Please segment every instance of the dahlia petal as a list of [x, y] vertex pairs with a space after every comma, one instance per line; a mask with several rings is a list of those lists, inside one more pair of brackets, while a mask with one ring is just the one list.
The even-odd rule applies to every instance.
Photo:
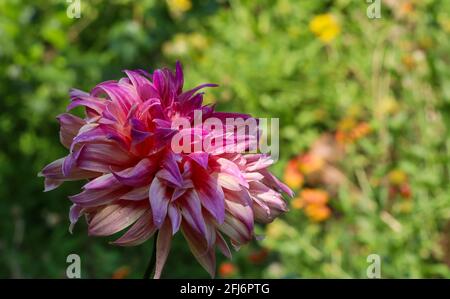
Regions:
[[189, 154], [188, 157], [194, 161], [199, 165], [205, 169], [207, 169], [208, 165], [208, 157], [209, 157], [208, 153], [204, 152], [195, 152]]
[[224, 256], [230, 259], [232, 258], [232, 255], [228, 245], [220, 232], [217, 231], [216, 234], [216, 244], [221, 252]]
[[110, 99], [120, 107], [120, 111], [118, 113], [124, 121], [129, 110], [138, 97], [136, 92], [131, 85], [126, 84], [122, 84], [115, 82], [109, 81], [98, 84], [91, 92], [91, 94], [95, 95], [99, 94], [103, 92], [107, 94]]
[[150, 185], [146, 186], [145, 186], [137, 188], [133, 188], [133, 190], [127, 193], [121, 197], [121, 199], [126, 200], [131, 200], [136, 201], [148, 199], [149, 195], [149, 189]]
[[167, 186], [161, 182], [161, 180], [157, 177], [155, 177], [152, 182], [150, 186], [149, 193], [149, 199], [153, 214], [153, 219], [155, 226], [159, 229], [163, 225], [167, 212], [168, 206], [170, 199], [167, 195], [166, 188], [167, 190]]
[[216, 179], [206, 173], [204, 173], [199, 180], [199, 182], [194, 182], [199, 197], [203, 207], [210, 212], [219, 224], [223, 223], [225, 215], [224, 198], [223, 191]]
[[142, 75], [135, 71], [127, 70], [125, 70], [125, 72], [129, 78], [132, 84], [136, 90], [142, 102], [150, 98], [157, 96], [157, 90], [154, 88], [152, 83], [146, 78]]
[[259, 171], [264, 177], [267, 184], [274, 188], [278, 189], [282, 191], [288, 195], [288, 196], [293, 197], [294, 195], [294, 193], [290, 188], [280, 181], [272, 174], [266, 169], [263, 169]]
[[60, 125], [60, 141], [66, 148], [70, 148], [71, 145], [74, 138], [78, 133], [81, 127], [86, 124], [86, 121], [78, 117], [68, 113], [64, 113], [57, 116], [57, 120], [59, 121]]
[[215, 175], [220, 186], [226, 189], [236, 191], [240, 191], [241, 189], [239, 182], [236, 177], [226, 173], [216, 173]]
[[84, 207], [93, 207], [98, 206], [109, 203], [113, 201], [117, 200], [126, 193], [128, 189], [126, 189], [115, 186], [113, 189], [88, 190], [85, 190], [78, 194], [68, 197], [74, 203]]
[[172, 204], [169, 204], [168, 211], [168, 215], [171, 222], [172, 229], [172, 233], [173, 235], [179, 230], [181, 223], [182, 218], [180, 212], [176, 206]]
[[187, 241], [191, 251], [196, 259], [209, 274], [213, 277], [215, 276], [215, 255], [213, 249], [208, 249], [202, 241], [202, 238], [193, 230], [187, 225], [183, 223], [182, 226], [182, 231], [184, 236]]
[[166, 156], [163, 162], [163, 165], [164, 169], [163, 169], [157, 174], [160, 175], [165, 179], [174, 184], [176, 185], [174, 186], [181, 187], [183, 184], [183, 180], [177, 161], [180, 157], [171, 152], [169, 152]]
[[156, 232], [156, 228], [153, 223], [151, 217], [151, 211], [147, 210], [131, 227], [128, 231], [115, 241], [110, 244], [122, 246], [134, 246], [139, 245], [143, 243], [147, 240]]
[[203, 101], [203, 93], [199, 93], [184, 101], [180, 103], [179, 104], [179, 109], [182, 113], [182, 115], [187, 116], [185, 115], [192, 116], [193, 111], [200, 109]]
[[69, 227], [69, 231], [72, 235], [74, 225], [75, 225], [79, 218], [83, 213], [84, 209], [80, 206], [75, 204], [73, 204], [70, 209], [69, 214], [70, 225]]
[[65, 158], [63, 163], [62, 168], [63, 175], [67, 177], [70, 176], [71, 171], [76, 167], [78, 159], [79, 159], [80, 155], [84, 148], [84, 145], [75, 151], [71, 153]]
[[260, 181], [264, 179], [264, 176], [258, 172], [248, 172], [244, 173], [244, 178], [245, 178], [247, 182], [256, 181]]
[[164, 117], [164, 113], [161, 104], [160, 100], [157, 98], [151, 98], [146, 101], [139, 107], [139, 111], [138, 116], [141, 120], [148, 112], [152, 117], [153, 119], [157, 118], [158, 119], [163, 119]]
[[197, 91], [206, 87], [215, 87], [219, 86], [216, 84], [212, 84], [208, 83], [206, 84], [202, 84], [192, 89], [181, 94], [178, 99], [181, 103], [190, 99]]
[[248, 164], [246, 171], [250, 172], [254, 172], [259, 170], [264, 169], [268, 167], [274, 163], [273, 159], [269, 156], [262, 156], [256, 161]]
[[184, 83], [184, 79], [182, 67], [181, 63], [178, 60], [176, 63], [176, 68], [175, 73], [176, 81], [175, 79], [177, 94], [180, 94], [182, 90]]
[[211, 116], [217, 118], [223, 122], [226, 122], [227, 119], [233, 119], [233, 120], [237, 119], [241, 119], [245, 120], [252, 117], [250, 116], [252, 115], [240, 113], [221, 112], [213, 112]]
[[78, 167], [85, 170], [95, 171], [99, 172], [108, 173], [110, 172], [111, 168], [115, 168], [115, 166], [122, 167], [130, 164], [136, 159], [128, 153], [124, 151], [119, 147], [115, 146], [115, 144], [110, 142], [106, 143], [92, 143], [86, 144], [83, 150], [80, 154], [78, 161]]
[[207, 234], [205, 221], [202, 213], [202, 209], [200, 200], [196, 191], [192, 189], [192, 190], [187, 191], [185, 195], [178, 201], [181, 207], [181, 211], [184, 222], [185, 220], [189, 225], [189, 226], [206, 239]]
[[120, 231], [124, 229], [132, 224], [144, 214], [147, 209], [147, 207], [143, 205], [129, 204], [126, 205], [118, 203], [120, 204], [116, 204], [108, 205], [101, 210], [95, 214], [89, 223], [89, 235], [96, 236], [106, 236], [111, 235]]
[[221, 231], [232, 239], [235, 243], [240, 244], [244, 244], [249, 242], [252, 238], [253, 232], [249, 230], [245, 223], [240, 220], [227, 212], [226, 214], [224, 223], [218, 227]]
[[157, 170], [158, 165], [150, 159], [146, 158], [141, 160], [135, 166], [116, 173], [113, 172], [114, 177], [121, 183], [128, 186], [137, 187], [150, 184], [152, 178], [152, 174]]
[[110, 126], [103, 124], [101, 124], [94, 127], [87, 131], [82, 132], [81, 129], [79, 134], [73, 139], [72, 148], [74, 144], [88, 142], [104, 142], [115, 141], [121, 146], [125, 149], [129, 149], [129, 142], [127, 138], [123, 135]]
[[45, 185], [44, 192], [48, 192], [53, 190], [59, 187], [63, 182], [62, 180], [58, 180], [47, 178], [45, 178], [44, 183]]
[[159, 279], [168, 256], [170, 249], [172, 237], [172, 230], [171, 226], [170, 221], [165, 221], [160, 230], [158, 234], [156, 249], [156, 259], [154, 279]]
[[248, 188], [249, 186], [242, 173], [238, 166], [234, 163], [227, 159], [222, 158], [218, 158], [220, 159], [217, 159], [217, 162], [220, 166], [220, 170], [221, 172], [229, 174], [235, 178], [239, 183], [240, 184], [245, 187]]
[[96, 178], [90, 181], [90, 182], [83, 186], [84, 189], [89, 189], [91, 190], [100, 189], [110, 188], [119, 182], [118, 181], [113, 175], [114, 174], [109, 173]]
[[138, 119], [134, 118], [130, 119], [131, 125], [131, 136], [134, 144], [138, 144], [142, 142], [153, 135], [153, 133], [149, 132], [146, 127], [144, 123]]
[[254, 203], [253, 208], [255, 220], [260, 223], [264, 223], [265, 224], [269, 223], [273, 221], [275, 217], [274, 216], [271, 212], [269, 207], [263, 202], [257, 199], [254, 199]]
[[101, 114], [104, 109], [107, 102], [103, 99], [92, 96], [89, 94], [81, 91], [79, 90], [73, 89], [69, 92], [71, 99], [71, 103], [70, 103], [67, 108], [67, 112], [77, 107], [82, 106], [89, 108], [93, 110], [98, 114]]
[[225, 208], [229, 213], [246, 225], [248, 231], [253, 231], [254, 221], [253, 209], [252, 208], [253, 205], [248, 203], [248, 202], [243, 195], [246, 191], [242, 192], [226, 192]]
[[62, 171], [62, 166], [64, 162], [65, 158], [61, 158], [49, 164], [37, 175], [45, 177], [48, 179], [58, 180], [65, 181], [73, 180], [86, 179], [99, 176], [100, 174], [97, 172], [92, 171], [88, 171], [81, 169], [77, 168], [73, 168], [69, 177], [65, 176]]

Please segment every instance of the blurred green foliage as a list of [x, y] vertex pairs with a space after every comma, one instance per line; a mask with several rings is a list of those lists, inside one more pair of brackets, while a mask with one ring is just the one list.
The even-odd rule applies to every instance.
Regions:
[[[0, 277], [65, 277], [67, 255], [74, 252], [81, 256], [83, 277], [112, 277], [113, 273], [127, 268], [125, 277], [141, 277], [151, 253], [151, 242], [135, 248], [121, 248], [108, 245], [108, 240], [87, 238], [85, 225], [80, 222], [71, 236], [68, 232], [68, 195], [75, 194], [81, 184], [67, 183], [58, 190], [43, 194], [43, 181], [35, 176], [42, 166], [64, 155], [65, 151], [58, 141], [58, 126], [54, 116], [64, 111], [68, 101], [68, 90], [72, 87], [88, 90], [101, 81], [120, 78], [122, 69], [173, 67], [175, 59], [183, 62], [188, 86], [205, 82], [219, 83], [220, 87], [207, 91], [206, 100], [218, 102], [218, 109], [251, 113], [258, 117], [279, 117], [281, 160], [273, 169], [281, 177], [287, 160], [307, 151], [324, 132], [337, 133], [343, 120], [353, 118], [370, 125], [372, 133], [347, 146], [345, 157], [339, 161], [339, 168], [348, 183], [341, 184], [328, 203], [332, 210], [330, 218], [320, 223], [312, 223], [302, 209], [293, 209], [281, 220], [257, 230], [268, 235], [264, 241], [254, 243], [234, 255], [234, 277], [366, 277], [367, 255], [379, 254], [382, 260], [382, 277], [450, 277], [450, 59], [450, 2], [435, 0], [382, 1], [382, 19], [369, 19], [366, 15], [367, 4], [362, 1], [339, 0], [307, 1], [287, 0], [237, 1], [143, 0], [81, 1], [81, 18], [70, 19], [66, 13], [68, 2], [56, 0], [36, 1], [4, 0], [0, 5]], [[165, 277], [208, 277], [190, 254], [182, 237], [177, 236], [165, 272]], [[411, 194], [405, 210], [405, 199], [391, 199], [386, 181], [390, 172], [399, 169], [407, 175]], [[323, 13], [334, 17], [338, 31], [328, 42], [312, 31], [311, 21]]]

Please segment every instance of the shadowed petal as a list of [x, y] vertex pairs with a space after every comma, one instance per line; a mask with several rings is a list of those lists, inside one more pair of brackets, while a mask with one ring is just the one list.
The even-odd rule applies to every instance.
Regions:
[[172, 237], [172, 230], [171, 226], [170, 221], [165, 221], [158, 234], [156, 249], [156, 261], [154, 279], [159, 279], [168, 256], [170, 249]]

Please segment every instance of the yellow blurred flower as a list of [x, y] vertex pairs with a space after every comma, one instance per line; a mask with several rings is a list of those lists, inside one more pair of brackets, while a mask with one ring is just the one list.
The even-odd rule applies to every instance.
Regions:
[[271, 239], [276, 240], [282, 238], [282, 237], [287, 235], [287, 236], [295, 234], [295, 230], [285, 222], [278, 218], [271, 223], [267, 225], [266, 230], [266, 235], [268, 239]]
[[311, 205], [307, 205], [305, 209], [305, 213], [312, 221], [317, 222], [321, 222], [329, 218], [331, 214], [331, 211], [329, 207], [325, 205], [319, 204], [309, 204]]
[[186, 34], [176, 34], [172, 40], [164, 43], [162, 47], [162, 50], [165, 56], [182, 56], [187, 54], [189, 50], [189, 46], [187, 36]]
[[188, 40], [191, 46], [196, 49], [203, 49], [207, 47], [208, 45], [208, 41], [206, 37], [200, 33], [196, 32], [194, 32], [188, 36]]
[[340, 24], [334, 16], [330, 14], [323, 14], [315, 16], [310, 22], [309, 25], [310, 30], [324, 43], [329, 43], [335, 39], [339, 34], [341, 30]]
[[381, 117], [385, 115], [392, 115], [398, 112], [400, 108], [400, 106], [395, 98], [394, 98], [390, 96], [387, 96], [382, 98], [378, 106], [377, 112], [376, 110], [377, 115]]
[[389, 172], [388, 177], [390, 183], [394, 185], [399, 186], [403, 184], [407, 181], [407, 174], [403, 171], [399, 169], [396, 169]]
[[172, 40], [168, 41], [163, 44], [162, 49], [163, 53], [167, 56], [182, 56], [187, 55], [190, 51], [194, 50], [199, 51], [205, 49], [208, 45], [208, 41], [206, 37], [199, 33], [193, 32], [195, 33], [188, 34], [180, 33], [175, 35]]
[[170, 11], [174, 16], [178, 17], [182, 15], [186, 12], [190, 10], [192, 8], [192, 4], [191, 0], [166, 0], [166, 2], [168, 6]]

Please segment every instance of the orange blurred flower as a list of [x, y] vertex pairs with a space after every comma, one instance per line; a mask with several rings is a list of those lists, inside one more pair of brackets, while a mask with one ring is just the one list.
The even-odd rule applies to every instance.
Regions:
[[368, 135], [372, 130], [370, 126], [367, 122], [363, 122], [357, 123], [354, 119], [350, 118], [345, 118], [338, 123], [338, 129], [336, 133], [336, 139], [339, 143], [344, 144], [352, 143]]
[[291, 160], [290, 160], [287, 165], [285, 169], [284, 176], [284, 181], [289, 187], [293, 189], [297, 189], [301, 187], [303, 185], [304, 179], [302, 174], [300, 173], [299, 168], [298, 160], [295, 158]]
[[310, 174], [317, 171], [321, 170], [325, 163], [323, 159], [315, 155], [308, 153], [299, 157], [298, 162], [298, 166], [301, 172], [306, 175]]
[[219, 275], [222, 277], [226, 278], [234, 276], [237, 272], [237, 269], [235, 265], [229, 262], [222, 262], [219, 268]]
[[262, 249], [252, 252], [248, 257], [249, 261], [254, 264], [260, 264], [266, 260], [269, 254], [269, 250], [265, 248], [262, 248]]
[[303, 202], [302, 198], [298, 197], [296, 198], [292, 200], [291, 199], [291, 204], [292, 208], [296, 209], [300, 209], [303, 208], [304, 204], [304, 200]]
[[300, 197], [306, 205], [314, 204], [319, 205], [324, 205], [328, 202], [329, 198], [328, 194], [326, 191], [318, 189], [305, 189], [300, 193]]
[[406, 183], [401, 186], [400, 187], [400, 191], [399, 189], [400, 196], [404, 198], [405, 199], [410, 199], [412, 195], [412, 192], [409, 184]]
[[126, 278], [129, 274], [130, 272], [130, 268], [127, 266], [122, 266], [115, 270], [112, 275], [112, 279], [122, 279]]
[[312, 221], [317, 222], [321, 222], [329, 218], [331, 214], [331, 210], [328, 206], [320, 204], [309, 204], [311, 205], [307, 205], [305, 209], [305, 213]]
[[291, 204], [294, 209], [305, 209], [305, 213], [309, 219], [315, 222], [319, 222], [323, 221], [327, 219], [331, 216], [331, 209], [327, 205], [329, 200], [329, 196], [327, 192], [320, 189], [315, 189], [310, 188], [302, 190], [299, 197], [291, 201]]

